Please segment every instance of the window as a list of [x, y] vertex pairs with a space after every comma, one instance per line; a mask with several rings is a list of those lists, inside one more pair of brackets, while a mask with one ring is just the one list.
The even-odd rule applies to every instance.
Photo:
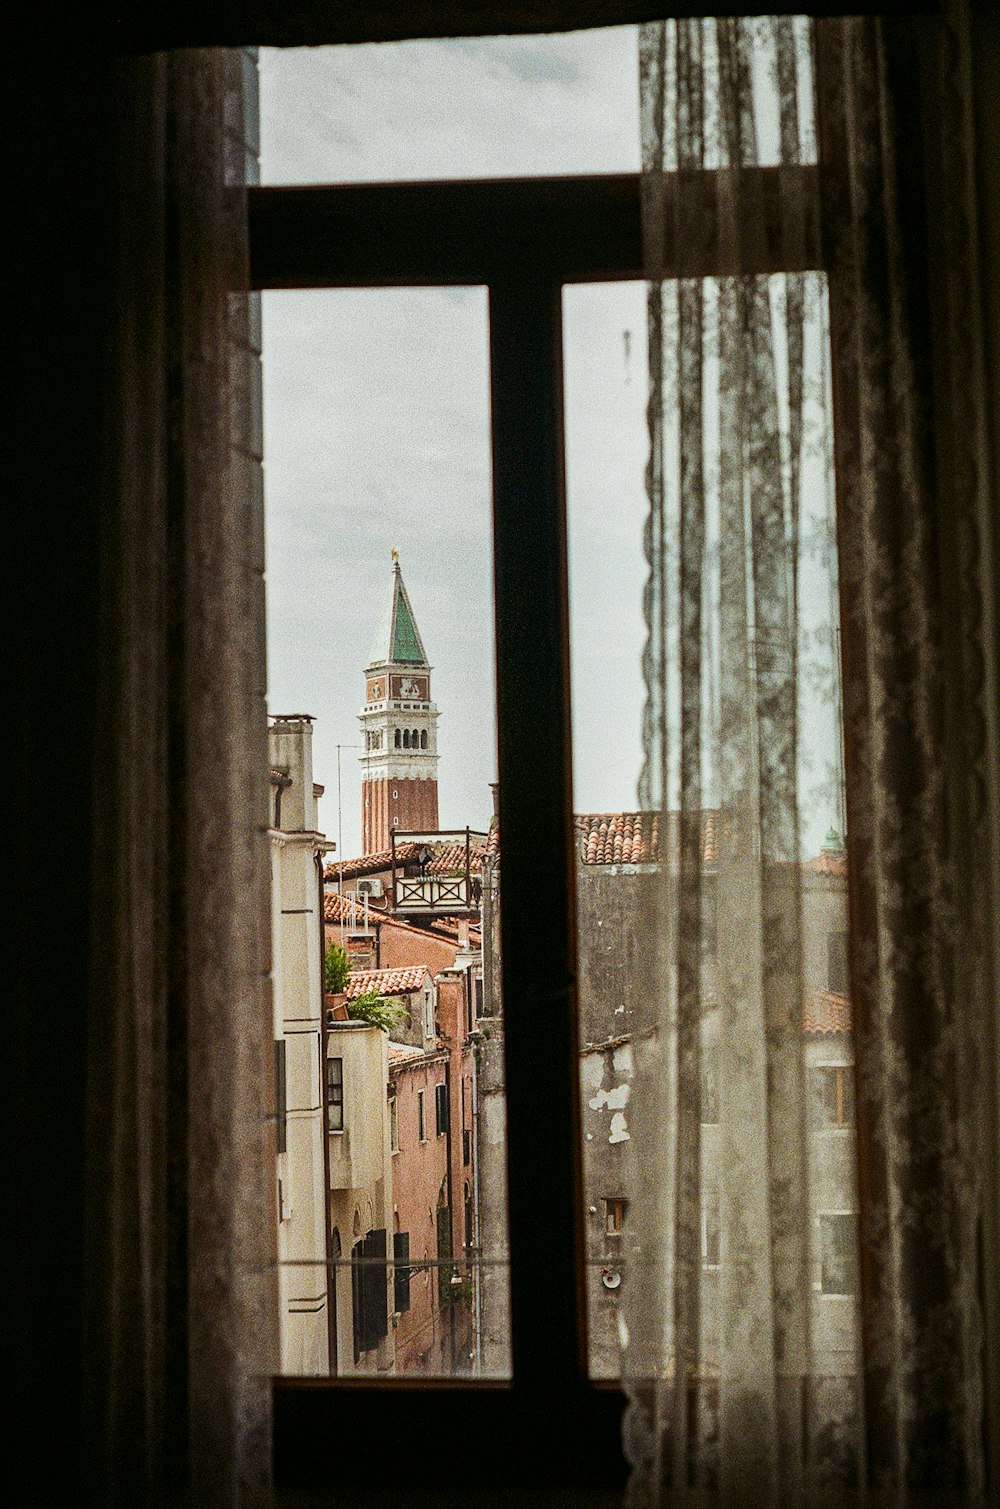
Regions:
[[390, 1146], [393, 1153], [399, 1152], [398, 1098], [394, 1093], [389, 1100], [390, 1128]]
[[436, 1132], [438, 1136], [444, 1135], [449, 1130], [449, 1114], [448, 1087], [446, 1083], [439, 1083], [435, 1087]]
[[393, 1238], [394, 1286], [394, 1311], [400, 1314], [410, 1310], [410, 1286], [411, 1270], [409, 1266], [409, 1232], [395, 1232]]
[[854, 1066], [842, 1064], [827, 1064], [810, 1069], [811, 1092], [810, 1105], [813, 1125], [823, 1130], [842, 1129], [854, 1126]]
[[855, 1295], [858, 1291], [858, 1247], [857, 1216], [851, 1213], [823, 1213], [819, 1218], [820, 1252], [820, 1291], [832, 1295]]
[[357, 1363], [364, 1353], [373, 1349], [388, 1333], [387, 1268], [387, 1244], [385, 1228], [369, 1231], [363, 1240], [353, 1246], [351, 1260], [352, 1288], [352, 1310], [354, 1345], [354, 1359]]
[[287, 1152], [287, 1090], [286, 1067], [286, 1044], [284, 1038], [275, 1040], [275, 1093], [276, 1115], [276, 1151], [280, 1154]]
[[344, 1092], [343, 1059], [339, 1057], [327, 1059], [327, 1090], [328, 1128], [330, 1132], [344, 1132]]
[[418, 1137], [418, 1140], [422, 1143], [427, 1140], [426, 1134], [425, 1111], [425, 1091], [422, 1089], [417, 1092]]
[[[504, 983], [507, 995], [537, 1002], [547, 1027], [538, 1034], [536, 1012], [506, 1022], [508, 1123], [514, 1131], [535, 1125], [539, 1084], [545, 1084], [545, 1136], [511, 1137], [511, 1186], [528, 1189], [542, 1177], [548, 1199], [523, 1202], [511, 1215], [512, 1284], [519, 1329], [514, 1339], [517, 1367], [547, 1387], [576, 1390], [580, 1313], [575, 1276], [583, 1205], [576, 1176], [578, 1112], [564, 1065], [574, 1060], [576, 1025], [566, 984], [577, 972], [571, 925], [573, 880], [564, 858], [573, 851], [569, 796], [568, 661], [565, 634], [564, 503], [561, 478], [561, 289], [568, 281], [641, 278], [638, 178], [607, 181], [555, 179], [497, 185], [437, 184], [368, 187], [360, 193], [321, 188], [283, 203], [284, 227], [268, 245], [268, 190], [256, 192], [255, 268], [263, 286], [337, 286], [424, 280], [489, 285], [492, 381], [500, 788], [507, 834], [547, 833], [546, 844], [508, 845], [504, 857]], [[604, 1440], [617, 1443], [620, 1398], [594, 1390], [578, 1410], [580, 1443], [588, 1443], [598, 1417], [608, 1425]], [[438, 1301], [444, 1306], [450, 1283], [450, 1223], [444, 1207], [438, 1210]], [[707, 1206], [703, 1226], [703, 1259], [708, 1268], [719, 1263], [719, 1209]], [[718, 1119], [716, 1076], [707, 1062], [703, 1087], [703, 1120]], [[524, 667], [539, 670], [538, 693], [527, 699], [517, 693]], [[605, 1208], [605, 1234], [620, 1233], [625, 1202]], [[546, 948], [538, 948], [538, 896], [546, 905]], [[500, 212], [506, 231], [501, 248], [489, 227]], [[424, 1091], [418, 1093], [419, 1137], [426, 1141]], [[338, 235], [316, 234], [330, 214], [337, 218]], [[412, 235], [414, 204], [420, 207], [420, 240]], [[483, 1015], [482, 981], [476, 979], [476, 1015]], [[379, 228], [376, 254], [369, 217], [375, 214]], [[589, 1449], [566, 1454], [590, 1463]]]
[[611, 1237], [618, 1237], [622, 1235], [624, 1221], [628, 1206], [628, 1201], [621, 1197], [605, 1197], [602, 1202], [604, 1213], [604, 1227], [605, 1235]]
[[[78, 354], [83, 347], [87, 345], [87, 340], [89, 340], [89, 326], [87, 326], [79, 333], [72, 333], [72, 339], [71, 343], [72, 345], [72, 355], [77, 363], [77, 367], [69, 367], [68, 370], [71, 371], [77, 370], [78, 365], [80, 365], [80, 357]], [[88, 146], [94, 135], [94, 131], [90, 130], [90, 137], [86, 134], [89, 129], [85, 123], [83, 128], [84, 132], [84, 141]], [[82, 611], [78, 611], [75, 615], [75, 620], [71, 618], [71, 622], [80, 623], [81, 621], [87, 615]], [[315, 35], [308, 36], [308, 38], [302, 38], [306, 41], [321, 41], [324, 36], [319, 33], [315, 33]], [[991, 217], [989, 220], [989, 231], [995, 231], [995, 217]], [[63, 449], [68, 456], [71, 456], [72, 452], [71, 447], [63, 447]], [[517, 795], [511, 792], [510, 800], [517, 804]], [[40, 84], [42, 80], [41, 66], [39, 66], [38, 76]], [[991, 794], [991, 800], [995, 800], [995, 789], [992, 789]], [[84, 157], [89, 158], [91, 154], [85, 150], [83, 153]], [[62, 125], [62, 119], [60, 116], [56, 116], [57, 122]], [[44, 113], [44, 109], [39, 110], [39, 119]], [[982, 63], [982, 52], [979, 55], [979, 63]], [[84, 243], [85, 248], [89, 250], [89, 243]], [[109, 283], [110, 287], [115, 287], [111, 281], [109, 277]], [[54, 100], [54, 95], [57, 92], [53, 90], [53, 103], [57, 103]], [[77, 1082], [74, 1076], [74, 1090]], [[341, 1405], [341, 1409], [347, 1408], [347, 1405]], [[48, 140], [48, 137], [42, 137], [42, 140]], [[983, 879], [983, 885], [989, 882]], [[201, 42], [201, 38], [196, 38], [196, 41]], [[247, 38], [247, 41], [252, 41], [252, 38]], [[160, 42], [157, 42], [157, 45], [164, 45]], [[47, 359], [48, 353], [45, 353], [45, 359]], [[266, 1071], [269, 1065], [264, 1065]], [[321, 21], [320, 26], [323, 26], [323, 21]], [[39, 367], [41, 367], [41, 361], [39, 361]], [[41, 593], [39, 593], [39, 598], [41, 598]], [[984, 10], [981, 14], [985, 14]], [[566, 15], [570, 15], [568, 11]], [[50, 134], [52, 134], [50, 126]], [[543, 244], [542, 240], [539, 244]], [[72, 344], [73, 340], [76, 344]], [[40, 575], [38, 579], [42, 579]], [[513, 880], [511, 880], [511, 884], [513, 884]], [[371, 257], [371, 251], [370, 253], [370, 259]]]

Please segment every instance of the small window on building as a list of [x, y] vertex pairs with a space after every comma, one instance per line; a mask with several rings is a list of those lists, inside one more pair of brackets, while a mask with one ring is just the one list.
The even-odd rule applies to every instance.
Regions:
[[424, 1142], [427, 1140], [426, 1133], [425, 1107], [425, 1091], [421, 1089], [417, 1093], [418, 1131], [418, 1137], [420, 1142]]
[[435, 1086], [436, 1126], [436, 1131], [438, 1136], [444, 1135], [449, 1130], [449, 1114], [448, 1087], [446, 1083], [440, 1083]]
[[810, 1069], [810, 1106], [813, 1125], [821, 1129], [828, 1130], [852, 1127], [854, 1123], [854, 1077], [852, 1065], [828, 1064]]
[[394, 747], [398, 749], [401, 747], [401, 731], [397, 728], [394, 733]]
[[819, 1216], [820, 1240], [821, 1291], [826, 1294], [855, 1295], [858, 1288], [857, 1217], [850, 1213], [825, 1213]]
[[401, 1314], [410, 1310], [410, 1284], [411, 1270], [409, 1266], [409, 1232], [395, 1232], [393, 1238], [394, 1282], [394, 1311]]
[[475, 1014], [477, 1019], [484, 1015], [484, 987], [482, 974], [478, 974], [475, 978], [474, 984], [475, 990]]
[[474, 1232], [473, 1203], [469, 1184], [466, 1180], [463, 1191], [464, 1207], [465, 1246], [468, 1251], [474, 1247]]
[[275, 1040], [275, 1095], [276, 1117], [276, 1152], [280, 1154], [287, 1152], [287, 1090], [286, 1045], [284, 1038]]
[[328, 1129], [332, 1132], [342, 1132], [344, 1128], [344, 1095], [343, 1062], [341, 1057], [327, 1059], [327, 1083]]
[[844, 929], [829, 933], [827, 941], [828, 961], [828, 974], [827, 989], [834, 993], [845, 995], [849, 994], [848, 933]]
[[422, 730], [420, 734], [420, 749], [427, 749], [427, 730]]
[[409, 729], [403, 731], [403, 749], [409, 749], [410, 747], [411, 737]]
[[606, 1236], [617, 1237], [622, 1235], [624, 1221], [628, 1206], [628, 1201], [621, 1197], [607, 1197], [602, 1200], [604, 1215], [604, 1228]]
[[423, 1029], [424, 1037], [429, 1039], [435, 1037], [435, 1020], [433, 994], [429, 989], [425, 994], [423, 1000]]
[[352, 1283], [352, 1311], [354, 1342], [354, 1361], [358, 1361], [363, 1353], [373, 1349], [388, 1332], [387, 1265], [387, 1234], [384, 1228], [369, 1232], [365, 1238], [353, 1246], [351, 1261]]
[[392, 1095], [389, 1100], [390, 1132], [390, 1140], [391, 1152], [399, 1152], [398, 1104], [396, 1096]]

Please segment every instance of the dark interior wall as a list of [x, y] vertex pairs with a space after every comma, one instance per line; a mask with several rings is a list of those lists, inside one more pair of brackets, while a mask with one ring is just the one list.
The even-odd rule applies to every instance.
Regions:
[[[15, 1413], [9, 1439], [24, 1449], [39, 1503], [54, 1502], [53, 1490], [71, 1491], [80, 1408], [81, 1264], [84, 1210], [84, 1006], [90, 974], [89, 919], [97, 899], [90, 889], [89, 863], [94, 764], [99, 522], [103, 495], [101, 454], [105, 405], [101, 376], [106, 315], [113, 302], [106, 231], [114, 186], [106, 173], [113, 133], [109, 69], [103, 62], [35, 53], [19, 58], [9, 74], [7, 142], [12, 199], [6, 217], [8, 246], [13, 252], [7, 290], [14, 328], [7, 417], [15, 462], [7, 494], [16, 547], [8, 553], [15, 628], [12, 769], [17, 771], [13, 953], [15, 1058], [10, 1070], [12, 1129], [7, 1139], [13, 1196], [7, 1211], [17, 1280], [11, 1303]], [[58, 1450], [53, 1451], [52, 1427], [58, 1422]]]

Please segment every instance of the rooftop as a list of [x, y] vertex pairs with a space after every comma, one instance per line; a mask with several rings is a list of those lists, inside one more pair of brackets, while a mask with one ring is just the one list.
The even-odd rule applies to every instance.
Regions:
[[[637, 812], [580, 814], [573, 819], [580, 838], [580, 858], [585, 865], [654, 864], [668, 854], [675, 859], [679, 851], [679, 822], [677, 813], [668, 814], [669, 843], [665, 846], [661, 841], [662, 820], [660, 813]], [[703, 863], [713, 863], [716, 859], [716, 813], [706, 812], [701, 815], [701, 842]]]
[[348, 1002], [362, 994], [374, 991], [383, 996], [407, 995], [422, 988], [428, 975], [427, 969], [422, 965], [405, 968], [361, 971], [351, 971], [344, 993]]
[[828, 1036], [850, 1032], [852, 1028], [851, 1002], [847, 996], [830, 991], [818, 990], [808, 994], [803, 1006], [803, 1031], [809, 1036]]

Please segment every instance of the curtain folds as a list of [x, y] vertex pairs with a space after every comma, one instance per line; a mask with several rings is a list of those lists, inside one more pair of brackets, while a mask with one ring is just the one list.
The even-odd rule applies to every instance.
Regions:
[[927, 194], [946, 189], [945, 149], [914, 128], [915, 111], [941, 83], [952, 48], [941, 21], [680, 20], [641, 28], [640, 55], [650, 346], [645, 753], [640, 803], [678, 818], [679, 842], [645, 920], [661, 936], [658, 1039], [637, 1103], [653, 1158], [633, 1223], [633, 1277], [626, 1300], [632, 1505], [977, 1501], [983, 1490], [983, 1362], [977, 1249], [983, 1194], [977, 1139], [984, 1123], [973, 1048], [988, 1030], [972, 910], [963, 902], [963, 852], [976, 824], [962, 785], [976, 755], [962, 736], [976, 623], [948, 585], [949, 532], [971, 526], [972, 498], [954, 489], [955, 417], [940, 369], [961, 358], [960, 341], [944, 349], [939, 310], [963, 266], [953, 230], [947, 255]]
[[256, 359], [245, 260], [242, 112], [248, 60], [236, 52], [186, 52], [120, 60], [107, 68], [116, 197], [108, 206], [109, 306], [104, 445], [106, 509], [102, 542], [100, 703], [115, 714], [100, 721], [93, 855], [95, 984], [88, 1002], [86, 1312], [84, 1339], [87, 1502], [115, 1505], [177, 1501], [227, 1506], [264, 1500], [269, 1477], [269, 1376], [275, 1367], [274, 1222], [266, 1208], [273, 1181], [270, 1006], [267, 991], [269, 912], [266, 884], [266, 721], [250, 643], [259, 645], [263, 621], [259, 464], [250, 432], [249, 365]]

